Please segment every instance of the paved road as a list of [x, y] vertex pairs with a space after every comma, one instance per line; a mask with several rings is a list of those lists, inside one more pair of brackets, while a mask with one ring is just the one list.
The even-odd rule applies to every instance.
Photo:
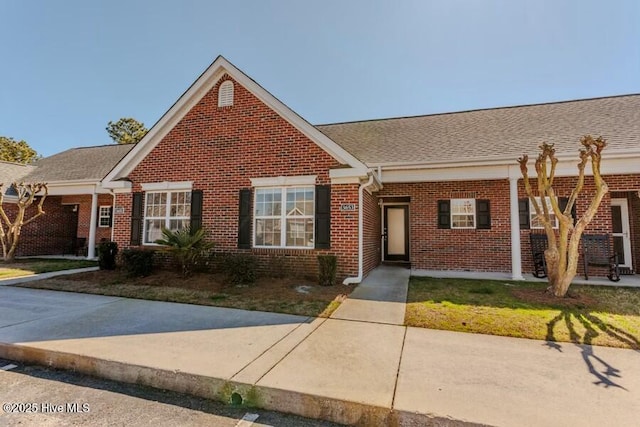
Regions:
[[[98, 379], [70, 372], [54, 370], [0, 359], [0, 403], [27, 403], [27, 406], [11, 408], [18, 412], [8, 414], [0, 409], [0, 426], [129, 426], [196, 426], [247, 427], [272, 426], [295, 427], [336, 426], [331, 423], [272, 412], [235, 407], [208, 400], [150, 388]], [[77, 413], [55, 412], [57, 405], [65, 405], [78, 403]], [[248, 413], [259, 415], [255, 422], [241, 421]], [[20, 409], [37, 409], [39, 413], [19, 413]], [[5, 371], [1, 368], [14, 363], [16, 368]]]

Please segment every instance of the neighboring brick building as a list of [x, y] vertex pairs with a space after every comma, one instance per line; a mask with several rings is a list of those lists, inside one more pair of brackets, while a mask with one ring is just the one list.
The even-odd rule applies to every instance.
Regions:
[[[417, 269], [509, 272], [516, 279], [532, 269], [528, 235], [536, 225], [524, 193], [517, 158], [526, 151], [534, 158], [542, 140], [555, 144], [560, 161], [556, 189], [559, 197], [568, 197], [575, 179], [579, 138], [584, 134], [603, 135], [610, 143], [604, 154], [603, 173], [610, 189], [587, 232], [615, 234], [615, 245], [630, 272], [640, 263], [640, 95], [635, 95], [435, 115], [312, 126], [225, 59], [219, 56], [154, 126], [144, 139], [104, 171], [96, 188], [115, 195], [112, 237], [122, 247], [153, 247], [162, 227], [179, 228], [189, 224], [204, 227], [219, 251], [253, 253], [267, 265], [276, 257], [302, 275], [316, 274], [318, 254], [336, 254], [340, 278], [354, 284], [381, 262], [406, 263]], [[88, 204], [90, 191], [63, 195], [60, 203]], [[579, 216], [586, 208], [592, 182], [589, 176], [575, 210]], [[79, 214], [78, 235], [91, 230], [87, 214]]]
[[[112, 144], [112, 145], [71, 149], [37, 161], [32, 165], [27, 166], [3, 163], [0, 167], [0, 178], [5, 184], [5, 189], [10, 187], [12, 182], [46, 182], [48, 189], [48, 195], [43, 206], [45, 214], [23, 227], [16, 255], [21, 256], [74, 254], [95, 257], [95, 245], [103, 239], [112, 240], [112, 212], [114, 197], [111, 191], [102, 187], [101, 180], [122, 158], [134, 146]], [[15, 198], [9, 194], [5, 199], [4, 205], [11, 219], [15, 212]], [[33, 205], [28, 212], [27, 218], [36, 211]]]

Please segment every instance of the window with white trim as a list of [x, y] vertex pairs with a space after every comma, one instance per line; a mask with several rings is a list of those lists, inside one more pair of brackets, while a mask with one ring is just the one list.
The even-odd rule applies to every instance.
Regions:
[[451, 199], [451, 229], [472, 229], [476, 226], [475, 222], [476, 218], [475, 211], [476, 204], [475, 203], [475, 199]]
[[98, 226], [101, 227], [110, 227], [111, 225], [111, 221], [112, 207], [110, 206], [99, 206], [98, 217]]
[[147, 192], [145, 198], [143, 244], [153, 244], [157, 240], [162, 238], [162, 227], [175, 231], [189, 226], [191, 213], [191, 191], [173, 191], [169, 192]]
[[256, 188], [254, 206], [254, 247], [275, 247], [314, 248], [315, 196], [315, 187], [294, 187]]
[[218, 99], [218, 107], [223, 107], [232, 106], [234, 102], [234, 86], [232, 81], [228, 80], [221, 83], [219, 88]]
[[[529, 201], [530, 205], [529, 209], [530, 221], [530, 229], [543, 229], [544, 227], [543, 222], [539, 218], [537, 214], [534, 206], [532, 204], [530, 199]], [[554, 228], [558, 228], [558, 220], [552, 208], [551, 201], [549, 197], [545, 197], [545, 201], [548, 209], [549, 214], [549, 218]], [[535, 197], [535, 199], [542, 212], [543, 208], [541, 198], [542, 197]]]

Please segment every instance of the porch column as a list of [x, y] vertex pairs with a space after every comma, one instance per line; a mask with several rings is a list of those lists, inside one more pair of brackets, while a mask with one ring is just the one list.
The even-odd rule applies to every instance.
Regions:
[[518, 177], [509, 177], [510, 191], [510, 208], [511, 242], [512, 280], [524, 280], [522, 274], [521, 251], [520, 226], [519, 216], [518, 195]]
[[96, 238], [97, 224], [98, 194], [94, 191], [92, 195], [91, 206], [90, 224], [88, 246], [88, 251], [87, 258], [92, 259], [96, 257], [95, 250]]

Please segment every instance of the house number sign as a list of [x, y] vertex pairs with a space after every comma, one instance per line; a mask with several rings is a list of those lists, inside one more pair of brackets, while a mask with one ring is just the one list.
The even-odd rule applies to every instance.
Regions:
[[341, 204], [340, 207], [340, 211], [356, 211], [357, 205], [355, 204]]
[[125, 210], [124, 207], [117, 206], [116, 208], [115, 206], [114, 213], [117, 214], [124, 214]]

